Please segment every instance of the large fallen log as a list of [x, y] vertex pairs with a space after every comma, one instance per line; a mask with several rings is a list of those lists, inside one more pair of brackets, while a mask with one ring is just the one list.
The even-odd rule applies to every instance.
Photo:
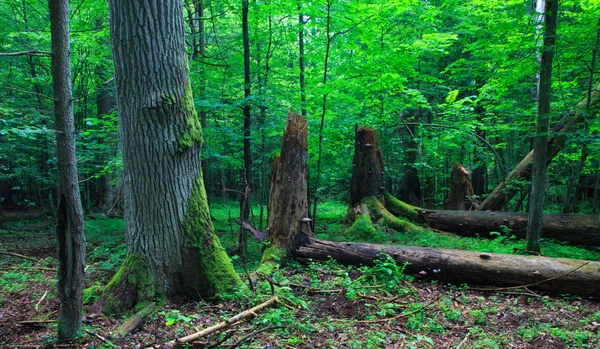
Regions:
[[435, 279], [456, 284], [466, 283], [473, 285], [517, 286], [526, 285], [533, 289], [583, 296], [600, 296], [600, 262], [500, 254], [471, 252], [455, 250], [360, 243], [332, 242], [311, 238], [307, 244], [298, 248], [295, 252], [296, 258], [300, 260], [327, 260], [331, 257], [341, 263], [348, 265], [372, 265], [381, 253], [389, 254], [397, 263], [409, 262], [404, 272], [408, 274], [418, 274]]
[[[431, 228], [466, 236], [494, 237], [489, 233], [502, 231], [501, 226], [505, 226], [511, 230], [511, 234], [521, 238], [525, 237], [528, 219], [528, 213], [499, 212], [461, 211], [444, 210], [432, 211], [423, 210], [420, 214]], [[544, 214], [543, 219], [542, 237], [555, 239], [581, 245], [600, 246], [600, 215], [559, 214]]]

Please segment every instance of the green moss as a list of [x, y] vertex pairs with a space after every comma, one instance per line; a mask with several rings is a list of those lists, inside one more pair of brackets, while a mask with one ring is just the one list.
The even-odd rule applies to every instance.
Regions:
[[98, 300], [100, 298], [102, 287], [98, 285], [95, 285], [90, 287], [83, 290], [83, 303], [86, 304], [92, 304]]
[[192, 241], [194, 247], [198, 248], [198, 252], [200, 268], [201, 273], [204, 278], [203, 283], [208, 285], [209, 290], [198, 290], [202, 293], [214, 295], [218, 296], [230, 293], [243, 285], [239, 277], [236, 273], [231, 262], [214, 231], [210, 218], [210, 214], [205, 190], [201, 174], [196, 182], [191, 196], [188, 202], [188, 209], [183, 224], [185, 230]]
[[187, 85], [181, 105], [186, 118], [186, 123], [184, 131], [179, 136], [177, 139], [179, 151], [183, 151], [197, 145], [202, 145], [203, 141], [203, 137], [202, 128], [196, 112], [191, 89], [191, 86]]
[[391, 213], [396, 216], [405, 218], [414, 221], [418, 222], [422, 221], [419, 215], [419, 211], [422, 210], [421, 208], [408, 204], [398, 199], [387, 192], [385, 192], [385, 206], [387, 210]]
[[285, 249], [275, 245], [272, 245], [265, 249], [263, 253], [260, 265], [257, 269], [255, 273], [260, 273], [268, 275], [272, 274], [273, 270], [274, 270], [281, 266], [287, 256], [287, 252]]
[[377, 198], [373, 197], [369, 197], [364, 199], [363, 201], [367, 206], [375, 215], [377, 219], [381, 220], [382, 224], [387, 226], [395, 230], [410, 233], [422, 233], [427, 230], [403, 219], [397, 217], [390, 213]]
[[104, 312], [111, 314], [121, 314], [131, 309], [138, 304], [147, 302], [153, 300], [155, 293], [154, 278], [150, 267], [143, 256], [139, 253], [132, 253], [128, 255], [120, 269], [106, 287], [102, 297], [105, 297]]
[[352, 226], [347, 229], [344, 234], [347, 237], [351, 239], [359, 239], [357, 240], [370, 239], [378, 233], [374, 227], [369, 214], [361, 214], [356, 216], [356, 218]]

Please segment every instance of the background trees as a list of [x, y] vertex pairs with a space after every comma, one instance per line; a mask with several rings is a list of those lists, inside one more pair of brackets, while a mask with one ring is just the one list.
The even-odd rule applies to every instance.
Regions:
[[[243, 106], [251, 106], [251, 183], [256, 201], [266, 206], [271, 162], [288, 109], [306, 110], [309, 126], [309, 189], [317, 185], [318, 131], [323, 116], [322, 170], [318, 186], [310, 195], [346, 200], [351, 174], [349, 159], [355, 123], [368, 124], [380, 130], [380, 144], [386, 165], [385, 184], [388, 190], [397, 195], [411, 187], [413, 197], [427, 207], [441, 206], [447, 194], [449, 173], [453, 164], [460, 162], [472, 171], [478, 168], [476, 194], [488, 193], [530, 150], [534, 132], [536, 57], [536, 13], [523, 1], [341, 2], [292, 3], [278, 0], [248, 1], [248, 27], [250, 84], [255, 94], [247, 98], [244, 93], [244, 67], [241, 1], [186, 1], [186, 39], [195, 104], [205, 125], [205, 177], [209, 196], [224, 196], [223, 189], [242, 190], [244, 160]], [[53, 122], [50, 116], [49, 61], [46, 55], [38, 54], [24, 58], [2, 57], [7, 69], [0, 71], [1, 118], [0, 187], [4, 206], [41, 204], [50, 212], [55, 212]], [[84, 208], [90, 209], [104, 201], [101, 188], [118, 185], [120, 166], [115, 113], [102, 112], [96, 100], [105, 90], [111, 91], [112, 63], [108, 49], [107, 6], [94, 0], [72, 8], [74, 105]], [[556, 97], [551, 103], [550, 122], [553, 126], [597, 85], [596, 65], [599, 5], [591, 1], [564, 1], [561, 6], [552, 86]], [[586, 123], [568, 137], [564, 148], [550, 165], [547, 207], [558, 210], [591, 212], [598, 209], [598, 119], [593, 109], [586, 112]], [[2, 52], [47, 51], [49, 44], [44, 9], [35, 3], [15, 2], [0, 5], [10, 15], [0, 19]], [[517, 193], [504, 209], [526, 211], [529, 192], [527, 179], [507, 182]], [[303, 31], [305, 92], [301, 94], [299, 32]], [[330, 40], [326, 84], [323, 83], [327, 45]], [[494, 148], [495, 154], [474, 134], [480, 136]], [[118, 178], [100, 179], [112, 171]], [[323, 115], [323, 96], [328, 105]], [[113, 201], [102, 210], [109, 211]], [[327, 34], [329, 12], [329, 41]]]

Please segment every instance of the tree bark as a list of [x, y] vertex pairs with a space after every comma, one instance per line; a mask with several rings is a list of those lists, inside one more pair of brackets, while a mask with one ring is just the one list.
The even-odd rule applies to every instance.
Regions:
[[450, 210], [470, 210], [472, 207], [472, 201], [468, 198], [474, 195], [470, 177], [470, 172], [461, 164], [455, 164], [452, 168], [450, 177], [450, 188], [447, 201], [445, 204], [445, 209]]
[[534, 158], [532, 184], [532, 190], [530, 196], [530, 207], [528, 224], [526, 236], [527, 244], [525, 249], [536, 252], [540, 252], [540, 241], [542, 226], [543, 209], [545, 200], [547, 156], [548, 150], [547, 146], [550, 111], [552, 65], [556, 39], [558, 0], [545, 0], [545, 28], [539, 85], [539, 92], [538, 115], [536, 126], [536, 133], [534, 143]]
[[312, 223], [306, 219], [309, 217], [309, 211], [307, 191], [308, 169], [307, 131], [308, 121], [303, 117], [290, 111], [287, 117], [287, 123], [283, 138], [280, 156], [275, 157], [272, 171], [270, 192], [268, 222], [267, 237], [270, 243], [286, 250], [291, 251], [298, 247], [302, 241], [298, 239], [300, 231], [305, 233], [301, 236], [312, 236]]
[[382, 153], [379, 147], [378, 134], [373, 128], [366, 126], [362, 126], [355, 131], [355, 143], [353, 163], [353, 174], [351, 179], [349, 212], [361, 203], [363, 199], [370, 197], [378, 197], [381, 202], [385, 202], [383, 195], [384, 188], [383, 177], [384, 168], [383, 163]]
[[83, 211], [79, 189], [76, 152], [72, 89], [71, 80], [70, 53], [69, 4], [67, 0], [49, 0], [52, 52], [52, 72], [54, 95], [54, 108], [57, 150], [58, 184], [58, 194], [59, 200], [57, 214], [57, 227], [59, 270], [58, 268], [58, 292], [60, 300], [60, 312], [58, 324], [58, 340], [74, 340], [81, 330], [81, 318], [82, 314], [85, 255], [85, 241]]
[[[501, 225], [510, 229], [510, 233], [521, 238], [525, 237], [528, 218], [528, 213], [501, 212], [459, 211], [444, 210], [432, 211], [421, 211], [421, 216], [425, 218], [428, 225], [432, 228], [465, 236], [473, 236], [494, 237], [489, 233], [502, 231]], [[597, 215], [546, 214], [543, 218], [542, 233], [544, 237], [551, 238], [579, 245], [600, 246], [600, 221]]]
[[194, 105], [188, 71], [185, 46], [182, 2], [175, 0], [145, 0], [141, 2], [124, 2], [109, 0], [110, 21], [123, 151], [125, 215], [128, 256], [124, 264], [108, 286], [105, 295], [107, 312], [120, 312], [138, 303], [151, 301], [155, 294], [184, 295], [195, 298], [214, 296], [232, 291], [241, 282], [214, 232], [208, 208], [201, 170], [200, 151], [202, 140], [202, 131]]
[[[506, 186], [511, 182], [522, 179], [526, 180], [530, 178], [534, 151], [532, 150], [508, 175], [506, 179], [502, 181], [482, 203], [477, 210], [482, 211], [490, 210], [495, 211], [501, 210], [505, 203], [509, 201], [514, 196], [518, 190]], [[584, 121], [584, 116], [586, 112], [586, 105], [588, 105], [588, 98], [585, 98], [577, 104], [574, 111], [564, 116], [562, 120], [556, 124], [553, 130], [556, 136], [550, 138], [547, 144], [547, 152], [546, 165], [563, 149], [566, 142], [567, 132], [575, 128]], [[589, 105], [591, 108], [596, 108], [600, 101], [600, 85], [591, 94]]]
[[325, 241], [312, 238], [309, 243], [295, 250], [295, 257], [302, 261], [312, 260], [323, 261], [333, 258], [342, 264], [351, 265], [373, 265], [374, 261], [383, 253], [390, 255], [396, 262], [401, 264], [408, 262], [405, 272], [409, 274], [426, 273], [426, 277], [456, 284], [464, 283], [482, 285], [513, 286], [532, 285], [528, 287], [540, 290], [584, 296], [597, 297], [600, 292], [600, 262], [500, 254], [471, 252], [467, 251], [359, 243]]

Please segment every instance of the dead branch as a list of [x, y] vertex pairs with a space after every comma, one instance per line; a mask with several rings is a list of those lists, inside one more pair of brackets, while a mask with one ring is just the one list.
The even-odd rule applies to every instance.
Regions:
[[37, 263], [39, 261], [35, 259], [30, 257], [15, 253], [9, 252], [0, 252], [0, 254], [8, 255], [25, 259], [32, 261]]
[[358, 323], [374, 323], [385, 322], [409, 316], [419, 312], [426, 308], [430, 306], [437, 301], [439, 297], [437, 297], [432, 300], [426, 304], [415, 310], [408, 313], [399, 314], [399, 315], [388, 318], [379, 319], [371, 320], [366, 320], [358, 321]]
[[226, 345], [222, 345], [223, 347], [234, 348], [238, 347], [239, 346], [252, 337], [265, 331], [273, 329], [282, 328], [284, 327], [282, 326], [268, 326], [264, 328], [259, 330], [254, 331], [246, 335], [234, 343], [232, 344]]
[[148, 315], [153, 311], [155, 307], [155, 303], [151, 303], [128, 319], [116, 329], [115, 334], [116, 332], [116, 338], [122, 338], [136, 329], [143, 323]]
[[108, 344], [111, 344], [112, 346], [112, 343], [104, 337], [93, 331], [92, 331], [85, 329], [85, 332], [95, 337]]
[[219, 323], [203, 330], [187, 336], [179, 338], [173, 341], [167, 343], [165, 346], [169, 348], [177, 348], [182, 344], [192, 342], [207, 335], [219, 330], [225, 329], [241, 321], [251, 317], [256, 316], [256, 313], [278, 302], [278, 298], [275, 296], [268, 300], [250, 309], [236, 315], [232, 317], [225, 321]]
[[50, 52], [46, 51], [32, 50], [28, 50], [30, 51], [12, 52], [4, 52], [0, 53], [0, 57], [5, 56], [5, 57], [24, 56], [50, 56], [53, 54]]

